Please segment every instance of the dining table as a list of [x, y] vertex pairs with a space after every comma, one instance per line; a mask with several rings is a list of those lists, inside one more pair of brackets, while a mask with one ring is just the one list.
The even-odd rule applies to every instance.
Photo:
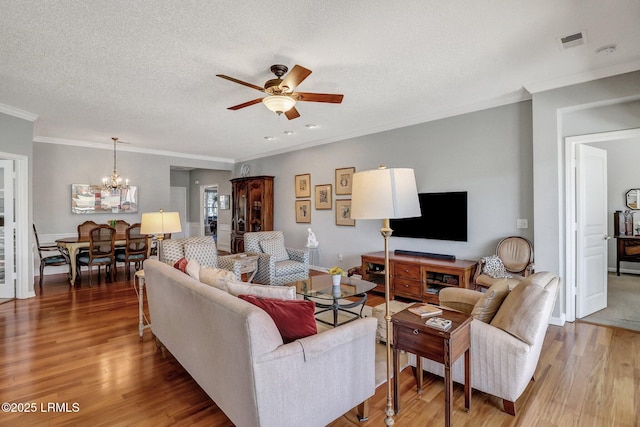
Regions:
[[[60, 248], [69, 259], [71, 267], [70, 285], [74, 286], [77, 275], [76, 255], [79, 249], [84, 248], [90, 248], [90, 241], [89, 237], [69, 237], [55, 240], [57, 246]], [[126, 247], [126, 234], [115, 234], [115, 247]]]

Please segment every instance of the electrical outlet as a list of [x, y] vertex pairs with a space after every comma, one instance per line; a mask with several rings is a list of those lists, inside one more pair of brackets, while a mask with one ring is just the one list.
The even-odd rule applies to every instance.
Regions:
[[527, 229], [528, 227], [528, 219], [517, 219], [517, 228], [520, 229]]
[[343, 256], [340, 252], [338, 255], [338, 259], [340, 262], [343, 261]]

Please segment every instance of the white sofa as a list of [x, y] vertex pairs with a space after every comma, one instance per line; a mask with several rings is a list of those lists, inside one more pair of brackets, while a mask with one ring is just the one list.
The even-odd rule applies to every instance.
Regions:
[[303, 426], [324, 426], [359, 405], [366, 407], [363, 403], [375, 393], [375, 318], [363, 318], [330, 330], [285, 344], [274, 322], [265, 311], [220, 289], [201, 283], [167, 264], [151, 259], [144, 263], [152, 332], [237, 427]]
[[[508, 280], [503, 281], [506, 297], [493, 307], [490, 293], [495, 287], [490, 287], [486, 294], [468, 289], [454, 288], [445, 288], [440, 293], [440, 304], [475, 316], [471, 324], [471, 384], [473, 388], [503, 399], [504, 411], [515, 416], [515, 403], [534, 376], [550, 317], [555, 303], [559, 285], [559, 278], [550, 272], [539, 272], [527, 277], [512, 290], [508, 291], [510, 284]], [[452, 369], [453, 380], [459, 383], [464, 383], [464, 358], [458, 358]], [[443, 377], [443, 365], [423, 358], [423, 369]], [[479, 320], [483, 315], [483, 305], [495, 313], [489, 323]], [[410, 353], [409, 362], [412, 366], [416, 367], [416, 356]]]

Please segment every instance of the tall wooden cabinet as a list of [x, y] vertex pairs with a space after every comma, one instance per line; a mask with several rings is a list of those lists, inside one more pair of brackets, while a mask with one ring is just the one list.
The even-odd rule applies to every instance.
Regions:
[[245, 177], [232, 179], [232, 206], [233, 210], [231, 240], [231, 249], [232, 253], [244, 252], [244, 232], [269, 231], [273, 231], [273, 180], [274, 176], [255, 176], [253, 177]]

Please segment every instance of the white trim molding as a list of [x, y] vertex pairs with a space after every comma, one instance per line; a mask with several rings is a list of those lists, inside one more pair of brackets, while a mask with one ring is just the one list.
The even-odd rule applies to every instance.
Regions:
[[2, 113], [19, 118], [33, 122], [37, 120], [39, 116], [35, 114], [4, 104], [0, 104], [0, 113]]

